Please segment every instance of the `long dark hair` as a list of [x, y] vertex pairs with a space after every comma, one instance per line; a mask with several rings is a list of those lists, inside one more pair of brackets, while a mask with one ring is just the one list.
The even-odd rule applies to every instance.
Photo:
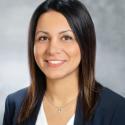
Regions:
[[39, 17], [44, 13], [49, 11], [52, 10], [56, 11], [64, 15], [68, 22], [72, 30], [73, 31], [79, 45], [81, 53], [81, 61], [79, 67], [79, 85], [78, 83], [79, 91], [79, 96], [80, 96], [83, 103], [84, 109], [83, 111], [85, 115], [84, 115], [86, 120], [89, 120], [92, 115], [94, 107], [96, 103], [97, 99], [99, 93], [97, 93], [97, 85], [95, 79], [95, 64], [96, 44], [96, 39], [94, 25], [90, 15], [87, 9], [86, 8], [80, 1], [76, 0], [46, 0], [46, 1], [39, 5], [35, 11], [31, 19], [29, 30], [28, 48], [29, 66], [30, 71], [31, 85], [29, 86], [27, 95], [22, 105], [18, 118], [18, 123], [20, 123], [25, 120], [30, 116], [36, 105], [38, 101], [39, 97], [43, 96], [46, 90], [46, 78], [42, 71], [40, 70], [35, 61], [33, 52], [35, 35], [36, 28]]

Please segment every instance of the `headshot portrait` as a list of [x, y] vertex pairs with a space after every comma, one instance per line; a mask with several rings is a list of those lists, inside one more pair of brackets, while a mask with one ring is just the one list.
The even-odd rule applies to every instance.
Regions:
[[[5, 100], [5, 106], [3, 118], [2, 125], [125, 125], [125, 99], [123, 95], [107, 86], [96, 76], [99, 70], [97, 64], [102, 66], [109, 60], [102, 60], [103, 65], [99, 61], [95, 59], [99, 56], [97, 48], [100, 44], [98, 45], [96, 30], [96, 25], [94, 22], [95, 18], [90, 14], [89, 8], [84, 1], [76, 0], [47, 0], [39, 2], [39, 6], [36, 6], [32, 14], [29, 25], [28, 30], [27, 39], [27, 54], [29, 77], [29, 85], [23, 88], [23, 87], [8, 94]], [[108, 66], [104, 73], [109, 72]], [[105, 41], [107, 46], [110, 46], [109, 42]], [[106, 18], [102, 23], [102, 25], [106, 22]], [[100, 76], [105, 75], [102, 71]], [[101, 60], [103, 58], [103, 54], [101, 54]], [[97, 37], [103, 36], [103, 34]]]

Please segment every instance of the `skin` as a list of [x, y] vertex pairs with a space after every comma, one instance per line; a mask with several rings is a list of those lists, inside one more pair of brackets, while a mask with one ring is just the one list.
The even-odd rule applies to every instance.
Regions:
[[[36, 31], [34, 49], [34, 56], [37, 64], [41, 70], [46, 76], [47, 82], [47, 86], [46, 95], [49, 100], [51, 100], [52, 103], [57, 106], [61, 106], [72, 100], [73, 98], [77, 96], [78, 92], [78, 74], [79, 66], [81, 58], [80, 50], [79, 46], [71, 29], [65, 17], [60, 13], [50, 10], [52, 11], [47, 12], [40, 16], [40, 17], [37, 24]], [[67, 119], [72, 115], [74, 111], [73, 107], [75, 106], [75, 102], [74, 105], [70, 106], [72, 109], [67, 117]], [[56, 62], [59, 62], [59, 64], [54, 64], [51, 62], [55, 61], [56, 59]], [[55, 123], [52, 124], [58, 123], [58, 120], [55, 120]], [[44, 109], [49, 109], [49, 105]], [[51, 122], [52, 117], [50, 118], [48, 113], [49, 120], [49, 117]], [[48, 110], [52, 112], [52, 109]]]

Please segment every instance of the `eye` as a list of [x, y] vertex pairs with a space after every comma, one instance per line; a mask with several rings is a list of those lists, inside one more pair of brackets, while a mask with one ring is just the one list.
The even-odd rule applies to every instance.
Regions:
[[40, 36], [39, 38], [38, 36], [38, 41], [48, 41], [50, 39], [46, 36]]
[[64, 37], [63, 35], [61, 39], [64, 41], [71, 40], [74, 39], [72, 37], [68, 35], [64, 35]]

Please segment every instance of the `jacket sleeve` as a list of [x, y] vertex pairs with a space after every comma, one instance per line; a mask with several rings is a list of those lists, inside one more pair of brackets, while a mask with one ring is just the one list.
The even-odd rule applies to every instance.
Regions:
[[14, 103], [11, 98], [11, 95], [10, 95], [8, 96], [7, 97], [5, 103], [5, 108], [3, 120], [3, 125], [13, 125], [14, 109], [14, 106], [15, 108]]
[[110, 125], [125, 125], [125, 99], [120, 102], [119, 103], [114, 113], [112, 120], [112, 124]]

